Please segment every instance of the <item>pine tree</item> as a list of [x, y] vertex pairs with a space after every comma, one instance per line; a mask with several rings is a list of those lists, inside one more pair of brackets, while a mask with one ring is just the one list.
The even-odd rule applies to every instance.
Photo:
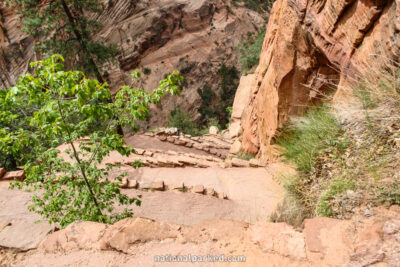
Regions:
[[37, 51], [45, 55], [58, 54], [62, 54], [66, 60], [66, 64], [69, 69], [83, 69], [87, 74], [94, 75], [100, 82], [104, 82], [101, 72], [101, 66], [108, 61], [112, 60], [119, 52], [116, 45], [110, 45], [98, 40], [94, 40], [94, 35], [101, 29], [101, 24], [92, 18], [103, 11], [103, 4], [98, 0], [6, 0], [5, 3], [15, 8], [22, 18], [23, 24], [23, 31], [35, 37], [37, 41], [35, 47]]

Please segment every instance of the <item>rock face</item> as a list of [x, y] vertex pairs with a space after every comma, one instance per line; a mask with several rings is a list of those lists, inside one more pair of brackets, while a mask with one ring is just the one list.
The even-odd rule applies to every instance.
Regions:
[[307, 104], [315, 102], [332, 87], [340, 88], [336, 94], [336, 99], [346, 95], [345, 86], [352, 74], [368, 71], [369, 61], [379, 66], [379, 62], [389, 59], [397, 60], [399, 56], [400, 36], [400, 14], [399, 1], [343, 0], [277, 0], [272, 10], [261, 54], [259, 65], [255, 73], [253, 84], [242, 119], [243, 136], [242, 149], [248, 153], [257, 154], [261, 157], [270, 158], [270, 143], [278, 128], [291, 116], [301, 114]]
[[[361, 222], [344, 221], [326, 218], [315, 218], [307, 220], [303, 232], [297, 231], [285, 223], [260, 222], [256, 224], [249, 224], [241, 222], [225, 220], [208, 221], [194, 226], [185, 226], [135, 217], [120, 221], [113, 225], [106, 225], [90, 222], [77, 222], [70, 225], [65, 229], [49, 235], [40, 245], [38, 249], [19, 259], [14, 259], [12, 266], [45, 266], [68, 262], [70, 266], [78, 262], [86, 266], [103, 266], [111, 252], [118, 266], [148, 266], [154, 263], [155, 255], [184, 255], [195, 252], [200, 255], [242, 255], [246, 256], [246, 261], [240, 262], [240, 266], [265, 266], [267, 258], [269, 266], [376, 266], [398, 266], [399, 246], [399, 220], [387, 220], [383, 222], [379, 222], [368, 220]], [[89, 262], [94, 256], [100, 258], [97, 264]], [[228, 264], [221, 266], [233, 266]]]
[[[218, 71], [223, 62], [228, 66], [238, 66], [238, 52], [235, 48], [246, 36], [248, 32], [256, 32], [266, 23], [260, 14], [248, 9], [231, 5], [231, 1], [215, 0], [121, 0], [103, 1], [105, 6], [104, 12], [96, 18], [104, 25], [103, 29], [96, 37], [109, 43], [115, 43], [123, 51], [113, 66], [105, 66], [105, 77], [115, 90], [122, 85], [133, 84], [129, 73], [139, 67], [142, 71], [143, 87], [148, 90], [156, 88], [160, 79], [174, 70], [180, 70], [185, 79], [185, 85], [181, 97], [175, 98], [171, 97], [165, 100], [162, 108], [154, 106], [149, 124], [159, 126], [164, 123], [169, 112], [178, 104], [184, 109], [196, 116], [198, 108], [201, 104], [200, 97], [197, 91], [207, 85], [214, 90], [219, 90], [219, 80]], [[18, 76], [27, 70], [29, 62], [37, 59], [33, 49], [33, 38], [25, 35], [20, 31], [21, 23], [17, 15], [0, 4], [0, 82], [0, 88], [6, 88], [16, 83]]]
[[16, 15], [11, 9], [4, 7], [0, 3], [0, 88], [7, 88], [10, 86], [15, 84], [19, 76], [27, 71], [29, 62], [36, 58], [33, 49], [34, 38], [21, 32], [20, 28], [21, 26], [17, 13]]

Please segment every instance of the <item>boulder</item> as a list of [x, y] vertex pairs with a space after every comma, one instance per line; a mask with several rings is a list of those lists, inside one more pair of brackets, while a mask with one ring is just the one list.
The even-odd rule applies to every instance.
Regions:
[[227, 199], [228, 198], [226, 193], [222, 192], [218, 192], [217, 195], [218, 198], [221, 199]]
[[193, 186], [193, 187], [191, 191], [194, 193], [202, 194], [204, 193], [204, 189], [205, 190], [203, 185], [197, 185]]
[[105, 232], [109, 227], [107, 225], [95, 222], [74, 222], [66, 227], [66, 228], [60, 231], [55, 232], [47, 236], [40, 245], [39, 249], [44, 251], [48, 253], [67, 252], [72, 250], [81, 249], [89, 250], [92, 249], [100, 249], [106, 245], [102, 243], [101, 237], [102, 238]]
[[158, 138], [158, 139], [162, 141], [166, 141], [167, 140], [167, 136], [163, 135], [159, 135]]
[[234, 154], [236, 154], [240, 152], [242, 143], [241, 142], [240, 140], [235, 140], [235, 141], [232, 145], [230, 149], [229, 153]]
[[28, 251], [26, 250], [36, 249], [39, 245], [45, 238], [48, 234], [54, 231], [54, 227], [47, 222], [43, 221], [38, 222], [30, 219], [13, 219], [1, 222], [0, 224], [4, 228], [0, 229], [0, 247], [15, 249], [22, 251]]
[[400, 232], [400, 220], [391, 220], [384, 223], [382, 231], [385, 235], [392, 235], [398, 233], [396, 232]]
[[175, 140], [174, 144], [182, 146], [184, 146], [188, 143], [184, 140], [180, 139], [175, 139]]
[[8, 172], [3, 175], [2, 180], [16, 180], [14, 179], [21, 181], [25, 179], [25, 171], [21, 170], [17, 171], [14, 171]]
[[193, 143], [192, 142], [188, 142], [188, 144], [187, 142], [185, 146], [189, 148], [192, 148], [193, 147]]
[[5, 168], [0, 168], [0, 179], [3, 177], [6, 172]]
[[120, 185], [120, 188], [128, 188], [129, 184], [129, 181], [127, 177], [124, 177], [124, 179], [123, 177]]
[[175, 138], [171, 136], [168, 136], [166, 140], [171, 143], [174, 143], [175, 142]]
[[126, 253], [129, 253], [131, 248], [138, 244], [153, 241], [158, 241], [170, 238], [170, 239], [177, 238], [179, 232], [182, 227], [177, 225], [161, 222], [156, 222], [148, 219], [140, 218], [129, 218], [118, 222], [108, 228], [101, 240], [104, 249], [110, 248], [119, 251]]
[[244, 160], [237, 158], [232, 158], [231, 163], [232, 161], [232, 166], [235, 167], [249, 167], [250, 165], [249, 166], [249, 161]]
[[158, 181], [156, 182], [147, 182], [139, 184], [139, 188], [141, 189], [154, 190], [159, 191], [163, 191], [164, 189], [164, 182], [162, 181]]
[[219, 131], [218, 127], [214, 126], [211, 126], [209, 129], [209, 134], [213, 135], [217, 135]]
[[209, 196], [214, 196], [215, 194], [215, 190], [212, 188], [206, 188], [205, 190], [205, 194]]
[[268, 165], [264, 163], [261, 160], [253, 158], [254, 159], [250, 159], [249, 163], [250, 167], [265, 167]]
[[134, 149], [136, 154], [138, 155], [142, 155], [146, 152], [145, 151], [144, 149], [136, 148]]
[[145, 156], [151, 157], [155, 154], [152, 152], [147, 150], [142, 154]]
[[181, 183], [174, 184], [168, 187], [172, 190], [176, 190], [180, 191], [184, 190], [184, 184], [183, 182], [179, 182]]
[[138, 183], [137, 180], [131, 179], [129, 179], [128, 182], [127, 188], [134, 189], [138, 187]]

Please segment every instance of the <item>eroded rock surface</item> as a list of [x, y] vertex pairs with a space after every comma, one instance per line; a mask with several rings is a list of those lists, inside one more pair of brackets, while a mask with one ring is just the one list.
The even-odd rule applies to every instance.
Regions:
[[[18, 255], [12, 262], [14, 266], [46, 266], [54, 264], [61, 266], [79, 265], [92, 266], [100, 265], [137, 266], [147, 266], [157, 264], [154, 257], [169, 255], [206, 255], [220, 256], [245, 255], [245, 262], [228, 263], [228, 262], [217, 263], [223, 266], [368, 266], [372, 264], [396, 266], [398, 258], [398, 240], [400, 232], [400, 220], [382, 217], [348, 221], [325, 218], [315, 218], [307, 221], [303, 233], [284, 223], [260, 222], [256, 224], [225, 220], [209, 221], [192, 226], [185, 226], [139, 218], [131, 218], [123, 220], [111, 226], [88, 222], [73, 223], [65, 229], [51, 234], [43, 241], [38, 249], [23, 255]], [[206, 260], [196, 263], [202, 266], [208, 266], [213, 263]], [[174, 266], [190, 266], [191, 262], [174, 263]], [[383, 215], [377, 210], [378, 214]]]
[[399, 59], [400, 1], [340, 0], [305, 0], [277, 0], [272, 10], [258, 68], [255, 73], [254, 79], [246, 109], [242, 118], [243, 137], [242, 144], [242, 149], [249, 153], [256, 154], [265, 158], [271, 157], [271, 140], [275, 136], [277, 128], [291, 116], [300, 114], [308, 104], [318, 101], [330, 88], [335, 87], [339, 88], [336, 95], [337, 99], [348, 94], [345, 89], [351, 75], [370, 71], [372, 62], [375, 66], [379, 66], [380, 62]]

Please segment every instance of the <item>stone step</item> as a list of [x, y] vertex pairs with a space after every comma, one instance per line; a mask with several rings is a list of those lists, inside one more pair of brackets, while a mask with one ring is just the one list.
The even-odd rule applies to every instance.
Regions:
[[[202, 185], [198, 185], [190, 186], [186, 185], [182, 182], [175, 184], [167, 184], [163, 181], [145, 181], [139, 182], [134, 179], [129, 179], [125, 177], [120, 184], [120, 188], [125, 189], [137, 189], [145, 191], [177, 191], [189, 193], [204, 194], [204, 195], [213, 196], [222, 199], [228, 199], [227, 194], [223, 192], [216, 192], [214, 188], [208, 187], [206, 188]], [[119, 181], [114, 180], [115, 183]]]

